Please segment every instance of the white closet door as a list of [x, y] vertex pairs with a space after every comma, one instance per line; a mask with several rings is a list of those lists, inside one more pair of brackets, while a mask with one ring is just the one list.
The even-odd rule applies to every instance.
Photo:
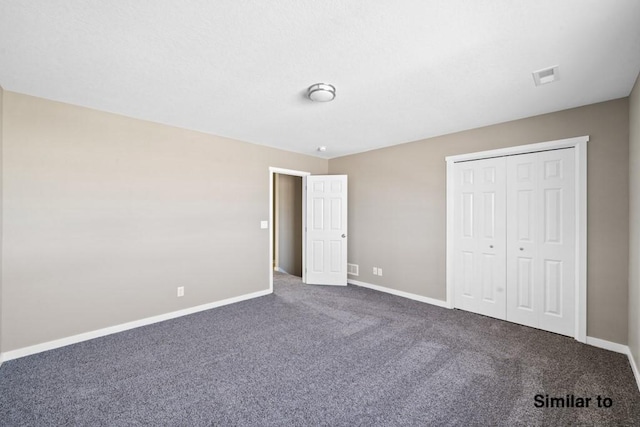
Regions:
[[509, 213], [507, 223], [507, 320], [529, 326], [538, 327], [538, 313], [541, 291], [537, 284], [540, 280], [539, 275], [539, 254], [538, 247], [540, 240], [540, 200], [538, 188], [538, 164], [537, 159], [538, 153], [510, 156], [507, 161], [507, 202]]
[[574, 336], [575, 308], [574, 290], [575, 286], [575, 199], [574, 148], [511, 156], [507, 160], [507, 320], [570, 336]]
[[505, 272], [506, 247], [505, 234], [505, 195], [506, 191], [505, 174], [505, 158], [495, 158], [475, 161], [457, 163], [454, 167], [455, 180], [454, 184], [456, 197], [454, 209], [455, 215], [454, 262], [456, 266], [454, 274], [455, 298], [455, 307], [461, 309], [505, 320], [506, 313]]

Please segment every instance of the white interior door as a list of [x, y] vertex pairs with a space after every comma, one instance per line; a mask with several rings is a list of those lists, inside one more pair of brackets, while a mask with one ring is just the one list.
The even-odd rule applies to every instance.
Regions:
[[306, 257], [306, 283], [311, 284], [338, 285], [347, 286], [347, 175], [313, 175], [305, 178], [306, 194], [306, 231], [305, 235]]
[[506, 189], [505, 176], [505, 158], [489, 159], [456, 163], [454, 169], [455, 200], [454, 205], [454, 254], [455, 260], [454, 283], [455, 289], [454, 304], [457, 308], [505, 320], [506, 312], [506, 264], [505, 215], [506, 211], [505, 198]]
[[509, 179], [507, 183], [507, 201], [509, 212], [507, 223], [508, 246], [507, 251], [507, 318], [513, 322], [534, 327], [538, 327], [537, 312], [540, 296], [540, 288], [535, 284], [538, 280], [539, 242], [540, 201], [538, 191], [538, 181], [537, 152], [509, 157], [507, 163], [507, 175]]
[[512, 156], [507, 159], [507, 212], [507, 296], [507, 320], [565, 335], [573, 336], [575, 331], [575, 183], [574, 162], [575, 150], [571, 148]]

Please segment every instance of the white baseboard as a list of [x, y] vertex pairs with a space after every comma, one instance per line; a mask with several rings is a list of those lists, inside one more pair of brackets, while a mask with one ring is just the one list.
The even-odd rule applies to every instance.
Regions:
[[627, 355], [630, 364], [639, 390], [640, 390], [640, 372], [637, 365], [632, 353], [631, 354], [630, 348], [626, 345], [615, 343], [597, 338], [586, 336], [586, 344], [601, 348], [623, 354]]
[[431, 298], [418, 295], [381, 286], [359, 281], [350, 279], [348, 281], [349, 285], [350, 284], [374, 290], [387, 293], [398, 296], [417, 301], [434, 305], [445, 308], [453, 308], [448, 305], [446, 301]]
[[637, 365], [632, 353], [629, 350], [628, 356], [636, 381], [637, 384], [640, 391], [640, 370], [638, 369], [638, 365]]
[[586, 344], [600, 348], [627, 355], [629, 354], [629, 350], [628, 346], [622, 344], [616, 343], [593, 337], [587, 336], [586, 339]]
[[168, 313], [134, 321], [68, 337], [22, 348], [0, 354], [0, 362], [19, 358], [77, 343], [136, 328], [164, 321], [207, 310], [243, 301], [267, 295], [273, 292], [269, 290], [264, 290], [218, 301]]

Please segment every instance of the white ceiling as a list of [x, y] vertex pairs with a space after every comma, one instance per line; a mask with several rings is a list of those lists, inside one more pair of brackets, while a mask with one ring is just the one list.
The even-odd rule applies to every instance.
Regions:
[[[135, 0], [0, 0], [0, 85], [9, 90], [297, 152], [329, 158], [612, 99], [628, 96], [640, 69], [640, 0], [539, 0], [533, 1], [410, 0], [387, 1], [365, 0]], [[337, 86], [337, 98], [331, 103], [314, 103], [303, 97], [307, 87], [321, 81]], [[536, 88], [530, 72], [558, 64], [560, 81]], [[321, 144], [329, 147], [325, 153], [315, 151]]]

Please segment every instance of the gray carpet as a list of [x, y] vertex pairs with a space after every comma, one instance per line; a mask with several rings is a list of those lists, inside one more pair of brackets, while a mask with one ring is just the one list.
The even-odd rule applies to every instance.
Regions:
[[[276, 274], [275, 294], [168, 321], [4, 363], [0, 369], [0, 425], [5, 426], [77, 425], [81, 426], [160, 425], [180, 426], [237, 425], [364, 425], [638, 425], [640, 418], [640, 395], [626, 356], [578, 343], [573, 339], [460, 311], [444, 309], [357, 287], [318, 287], [304, 285], [295, 277]], [[535, 394], [557, 397], [568, 395], [593, 399], [589, 408], [535, 408]], [[611, 408], [597, 408], [596, 396], [611, 399]]]

